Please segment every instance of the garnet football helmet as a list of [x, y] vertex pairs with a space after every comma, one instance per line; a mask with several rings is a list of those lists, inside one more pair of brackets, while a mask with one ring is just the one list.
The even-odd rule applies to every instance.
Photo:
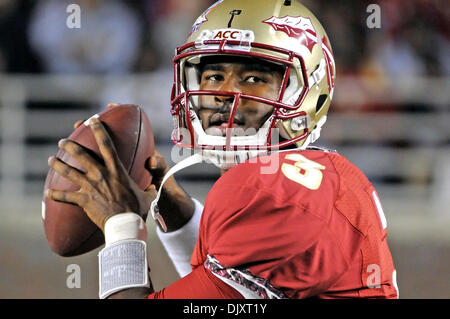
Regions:
[[[274, 0], [219, 0], [204, 12], [195, 22], [185, 44], [177, 48], [174, 60], [174, 82], [171, 99], [172, 113], [175, 127], [172, 137], [173, 142], [178, 146], [194, 150], [201, 150], [206, 158], [215, 157], [211, 161], [222, 168], [224, 163], [244, 154], [244, 159], [292, 145], [304, 148], [319, 137], [321, 127], [324, 123], [333, 94], [336, 69], [330, 42], [322, 26], [313, 14], [298, 1]], [[213, 56], [250, 58], [270, 63], [283, 71], [282, 81], [277, 98], [272, 100], [258, 96], [236, 92], [200, 90], [200, 81], [199, 66], [204, 58]], [[223, 96], [233, 99], [225, 136], [210, 135], [204, 130], [197, 112], [201, 95]], [[261, 127], [257, 128], [254, 133], [237, 134], [233, 129], [235, 112], [242, 100], [251, 100], [274, 107], [272, 113]], [[279, 134], [273, 135], [274, 129], [279, 129]]]

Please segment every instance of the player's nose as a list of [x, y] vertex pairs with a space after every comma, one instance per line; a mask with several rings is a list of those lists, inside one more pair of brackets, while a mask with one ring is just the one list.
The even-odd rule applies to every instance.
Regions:
[[[222, 84], [219, 89], [219, 91], [237, 93], [242, 93], [235, 79], [231, 78], [227, 78]], [[214, 98], [217, 105], [223, 106], [232, 104], [235, 98], [235, 96], [225, 95], [221, 95], [217, 94]]]
[[234, 96], [221, 96], [217, 95], [214, 97], [216, 104], [216, 105], [221, 106], [228, 106], [232, 104], [234, 100]]

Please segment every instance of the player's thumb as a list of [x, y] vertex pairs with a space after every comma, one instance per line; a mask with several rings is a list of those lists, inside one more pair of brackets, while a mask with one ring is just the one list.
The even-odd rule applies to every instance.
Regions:
[[110, 109], [114, 107], [120, 106], [120, 103], [110, 103], [108, 104], [107, 105], [107, 109]]
[[156, 185], [158, 188], [160, 185], [162, 180], [169, 169], [164, 159], [160, 154], [159, 152], [155, 151], [154, 155], [148, 158], [146, 167], [147, 166], [148, 170], [152, 176], [152, 184]]
[[76, 129], [82, 125], [86, 120], [79, 120], [75, 122], [73, 126], [74, 129]]

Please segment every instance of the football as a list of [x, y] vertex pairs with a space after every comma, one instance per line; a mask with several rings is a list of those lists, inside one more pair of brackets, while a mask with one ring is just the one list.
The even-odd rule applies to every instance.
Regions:
[[[118, 156], [131, 177], [141, 189], [145, 189], [151, 184], [152, 176], [145, 167], [146, 161], [154, 152], [154, 139], [149, 119], [143, 110], [135, 105], [124, 104], [114, 107], [95, 115], [102, 122], [109, 134], [115, 146]], [[51, 250], [62, 256], [76, 256], [90, 251], [104, 244], [104, 238], [101, 230], [91, 221], [80, 207], [76, 205], [59, 202], [44, 197], [42, 207], [42, 216], [46, 237]], [[68, 138], [89, 149], [92, 155], [102, 162], [100, 152], [92, 132], [86, 121], [76, 129]], [[73, 191], [79, 190], [79, 186], [58, 174], [50, 167], [45, 182], [44, 191], [49, 188], [54, 190]], [[60, 150], [55, 156], [70, 165], [84, 171], [80, 164], [64, 151]]]

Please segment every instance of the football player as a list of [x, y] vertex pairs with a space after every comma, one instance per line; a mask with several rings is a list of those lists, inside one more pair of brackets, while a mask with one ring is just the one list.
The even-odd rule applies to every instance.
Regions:
[[[336, 67], [329, 39], [316, 17], [298, 1], [276, 0], [220, 0], [210, 7], [195, 22], [185, 44], [178, 48], [174, 60], [174, 83], [171, 100], [175, 128], [172, 138], [176, 145], [194, 153], [170, 169], [159, 153], [148, 160], [155, 184], [145, 192], [139, 189], [125, 171], [101, 122], [93, 118], [91, 126], [105, 161], [104, 165], [94, 159], [80, 146], [65, 139], [59, 145], [81, 163], [88, 172], [82, 173], [52, 157], [49, 166], [82, 187], [75, 193], [49, 190], [46, 195], [52, 199], [78, 204], [104, 233], [106, 245], [99, 254], [101, 298], [309, 298], [398, 298], [395, 269], [386, 238], [386, 220], [376, 190], [360, 170], [338, 153], [309, 145], [318, 138], [333, 96]], [[158, 233], [182, 278], [160, 291], [153, 291], [147, 265], [145, 215], [149, 212], [158, 222]], [[172, 176], [175, 171], [201, 161], [207, 161], [220, 167], [223, 174], [210, 191], [203, 206], [181, 189]]]

